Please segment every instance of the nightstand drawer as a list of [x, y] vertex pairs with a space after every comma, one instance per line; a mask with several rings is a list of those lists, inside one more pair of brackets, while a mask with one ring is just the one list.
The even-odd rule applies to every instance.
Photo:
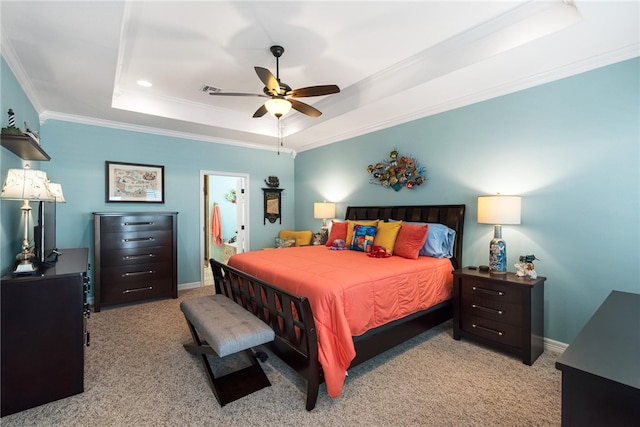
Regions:
[[518, 348], [522, 347], [522, 329], [518, 327], [501, 322], [498, 322], [488, 319], [463, 313], [461, 321], [462, 329], [476, 336], [488, 339], [495, 342]]
[[518, 304], [503, 302], [485, 298], [471, 298], [465, 299], [464, 296], [461, 303], [463, 312], [468, 313], [469, 315], [506, 323], [518, 327], [522, 326], [523, 306]]
[[462, 287], [462, 298], [472, 300], [478, 299], [487, 300], [493, 300], [499, 303], [506, 302], [518, 304], [522, 304], [522, 290], [514, 285], [498, 283], [479, 279], [467, 279]]

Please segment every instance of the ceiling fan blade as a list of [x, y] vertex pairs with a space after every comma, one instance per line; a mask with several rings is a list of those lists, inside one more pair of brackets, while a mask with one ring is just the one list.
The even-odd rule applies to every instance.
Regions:
[[258, 76], [268, 90], [272, 92], [273, 95], [280, 95], [280, 85], [276, 78], [268, 69], [256, 66], [254, 68]]
[[291, 103], [293, 108], [298, 111], [309, 116], [314, 117], [318, 117], [322, 114], [320, 111], [313, 107], [309, 105], [294, 99], [288, 99]]
[[318, 86], [314, 86], [296, 89], [289, 91], [285, 95], [293, 97], [309, 97], [327, 95], [336, 93], [340, 92], [340, 88], [336, 85], [322, 85]]
[[210, 92], [209, 94], [213, 96], [234, 96], [255, 97], [261, 97], [268, 98], [267, 96], [263, 94], [243, 93], [236, 93], [216, 92]]
[[253, 118], [258, 118], [264, 116], [268, 111], [264, 103], [258, 110], [254, 113]]

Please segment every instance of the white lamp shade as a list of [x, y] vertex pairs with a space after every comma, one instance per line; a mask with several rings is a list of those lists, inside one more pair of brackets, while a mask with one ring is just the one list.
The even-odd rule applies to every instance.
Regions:
[[478, 208], [477, 223], [500, 225], [521, 224], [521, 196], [514, 196], [492, 195], [490, 196], [478, 196]]
[[48, 185], [49, 190], [50, 194], [57, 204], [58, 203], [66, 203], [66, 201], [63, 194], [62, 188], [60, 183], [54, 183], [50, 182]]
[[48, 186], [49, 182], [45, 171], [26, 169], [9, 169], [0, 196], [1, 198], [17, 200], [50, 201], [54, 201], [54, 198], [50, 192]]
[[314, 205], [314, 218], [319, 219], [326, 219], [335, 218], [335, 203], [323, 202], [315, 202]]
[[287, 114], [290, 110], [292, 106], [290, 102], [283, 98], [273, 98], [265, 102], [265, 106], [267, 110], [271, 114], [276, 117], [281, 117]]

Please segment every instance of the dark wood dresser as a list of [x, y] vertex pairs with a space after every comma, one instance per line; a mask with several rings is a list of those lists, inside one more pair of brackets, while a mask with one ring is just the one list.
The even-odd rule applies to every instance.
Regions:
[[1, 379], [1, 416], [7, 415], [83, 392], [84, 380], [84, 344], [89, 342], [85, 316], [90, 313], [85, 305], [85, 294], [88, 289], [87, 276], [88, 248], [60, 249], [61, 254], [58, 258], [58, 262], [49, 268], [38, 268], [38, 275], [17, 277], [2, 277], [0, 286], [1, 294], [1, 357], [0, 361]]
[[496, 274], [465, 268], [454, 272], [454, 339], [458, 340], [462, 337], [469, 337], [504, 351], [513, 353], [521, 357], [525, 364], [532, 365], [544, 350], [543, 333], [544, 282], [547, 278], [541, 277], [534, 279], [516, 276], [514, 273]]
[[614, 427], [640, 425], [640, 294], [612, 291], [603, 303], [556, 362], [556, 368], [562, 371], [562, 426], [603, 426]]
[[94, 237], [95, 277], [94, 309], [97, 313], [102, 306], [120, 304], [158, 298], [177, 298], [177, 212], [136, 212], [134, 213], [94, 213]]

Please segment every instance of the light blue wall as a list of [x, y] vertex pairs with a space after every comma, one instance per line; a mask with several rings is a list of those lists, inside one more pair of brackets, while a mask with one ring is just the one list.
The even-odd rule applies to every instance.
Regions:
[[[548, 278], [545, 287], [545, 337], [569, 343], [612, 289], [640, 293], [640, 60], [636, 58], [576, 76], [327, 146], [300, 153], [296, 159], [296, 211], [298, 228], [319, 228], [320, 220], [313, 220], [313, 202], [325, 200], [337, 202], [337, 216], [342, 219], [347, 205], [444, 204], [463, 203], [467, 205], [464, 235], [463, 264], [468, 265], [488, 264], [488, 244], [492, 236], [492, 226], [476, 223], [478, 194], [522, 194], [522, 225], [503, 227], [503, 236], [507, 243], [510, 272], [519, 255], [534, 254], [540, 259], [536, 264], [537, 273]], [[367, 165], [383, 160], [393, 148], [416, 157], [427, 170], [429, 180], [426, 185], [398, 192], [370, 184]]]

